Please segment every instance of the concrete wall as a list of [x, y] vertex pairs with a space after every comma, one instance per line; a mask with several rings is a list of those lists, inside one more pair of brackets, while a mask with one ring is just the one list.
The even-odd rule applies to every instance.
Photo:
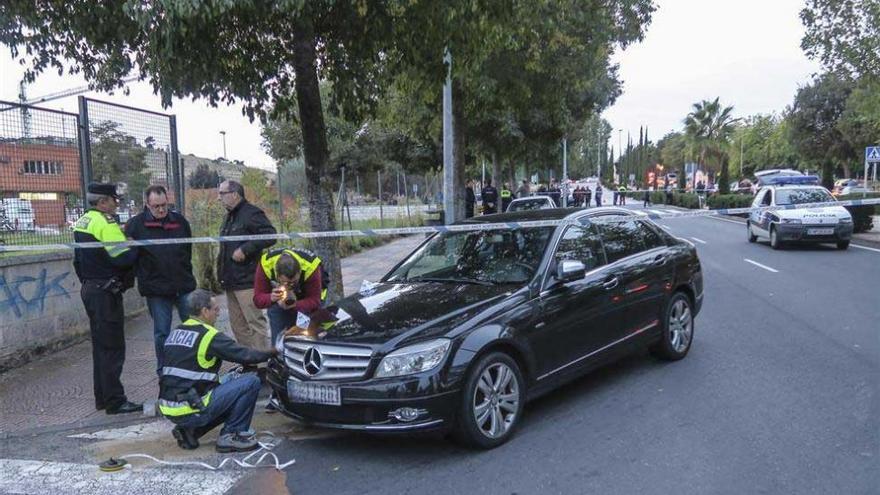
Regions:
[[[80, 285], [72, 265], [72, 253], [59, 252], [35, 255], [13, 256], [0, 259], [0, 370], [21, 364], [29, 360], [34, 354], [59, 348], [87, 337], [89, 333], [89, 324], [80, 296]], [[145, 308], [144, 299], [139, 296], [135, 288], [125, 293], [126, 316], [134, 314]]]

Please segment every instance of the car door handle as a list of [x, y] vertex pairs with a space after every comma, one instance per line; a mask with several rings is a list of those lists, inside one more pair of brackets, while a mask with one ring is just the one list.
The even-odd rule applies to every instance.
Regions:
[[607, 290], [609, 290], [613, 289], [617, 287], [619, 283], [619, 281], [617, 277], [615, 277], [603, 283], [603, 288]]
[[667, 258], [667, 256], [660, 254], [662, 255], [657, 255], [654, 259], [653, 263], [656, 265], [662, 265], [666, 262]]

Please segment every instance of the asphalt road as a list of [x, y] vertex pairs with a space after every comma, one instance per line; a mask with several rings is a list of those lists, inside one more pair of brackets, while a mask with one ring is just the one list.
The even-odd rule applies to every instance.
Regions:
[[[346, 435], [282, 446], [283, 453], [297, 457], [297, 466], [288, 472], [287, 486], [295, 493], [622, 493], [818, 493], [880, 493], [880, 402], [878, 396], [880, 353], [880, 251], [855, 248], [842, 252], [829, 245], [773, 251], [766, 243], [748, 244], [744, 225], [728, 220], [702, 218], [661, 221], [671, 233], [696, 243], [704, 268], [706, 302], [696, 321], [695, 344], [685, 361], [664, 364], [642, 353], [595, 372], [527, 406], [520, 431], [510, 443], [490, 452], [467, 451], [436, 437], [407, 438]], [[746, 261], [762, 264], [774, 272]]]
[[[280, 483], [296, 494], [436, 493], [525, 494], [535, 493], [682, 494], [732, 493], [880, 494], [880, 287], [880, 249], [852, 247], [840, 252], [830, 245], [773, 250], [766, 243], [748, 244], [744, 225], [730, 219], [692, 218], [660, 221], [670, 233], [695, 243], [704, 267], [705, 303], [696, 321], [695, 342], [687, 359], [674, 363], [659, 362], [643, 352], [596, 371], [528, 405], [518, 434], [506, 445], [489, 452], [467, 450], [436, 436], [402, 437], [334, 433], [309, 440], [297, 435], [274, 450], [282, 460], [297, 459], [282, 477], [270, 470], [249, 471], [227, 480], [219, 478], [212, 493], [221, 493], [237, 482], [231, 493], [275, 493]], [[9, 441], [5, 455], [29, 459], [50, 458], [77, 462], [71, 454], [83, 441], [57, 435]], [[138, 479], [156, 488], [163, 478], [190, 476], [175, 468], [145, 469]]]

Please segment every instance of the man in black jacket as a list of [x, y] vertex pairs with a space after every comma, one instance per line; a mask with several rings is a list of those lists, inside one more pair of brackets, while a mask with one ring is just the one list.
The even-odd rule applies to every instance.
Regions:
[[[266, 316], [253, 304], [254, 276], [263, 250], [275, 244], [275, 240], [242, 240], [221, 243], [218, 258], [218, 278], [226, 293], [231, 328], [237, 341], [244, 346], [261, 350], [270, 348]], [[229, 180], [219, 184], [218, 193], [221, 202], [228, 212], [220, 231], [220, 236], [242, 236], [266, 234], [276, 234], [275, 230], [263, 211], [246, 200], [243, 186], [235, 181]]]
[[261, 382], [254, 373], [219, 375], [224, 360], [242, 364], [253, 364], [270, 359], [277, 351], [262, 351], [241, 346], [213, 326], [221, 310], [211, 292], [197, 288], [187, 298], [187, 308], [190, 317], [170, 333], [164, 344], [165, 364], [161, 371], [158, 407], [161, 413], [176, 425], [172, 432], [181, 448], [194, 449], [198, 447], [198, 439], [221, 423], [225, 423], [216, 444], [217, 452], [238, 452], [256, 449], [258, 445], [250, 426]]
[[465, 205], [465, 218], [470, 218], [474, 216], [474, 212], [475, 204], [476, 200], [475, 195], [473, 188], [474, 182], [469, 178], [466, 184]]
[[485, 185], [482, 187], [481, 194], [483, 206], [483, 214], [485, 215], [497, 213], [498, 203], [498, 191], [492, 184], [492, 179], [486, 179]]
[[[138, 257], [136, 272], [139, 293], [147, 300], [148, 309], [154, 324], [154, 339], [157, 362], [157, 373], [161, 370], [163, 363], [162, 353], [164, 342], [171, 328], [173, 311], [176, 306], [181, 322], [185, 319], [184, 299], [186, 295], [195, 289], [197, 285], [192, 272], [192, 245], [189, 243], [147, 246], [137, 247]], [[170, 210], [166, 189], [160, 185], [152, 185], [144, 191], [145, 210], [126, 222], [125, 231], [126, 237], [136, 240], [169, 239], [193, 237], [189, 223], [181, 213]]]

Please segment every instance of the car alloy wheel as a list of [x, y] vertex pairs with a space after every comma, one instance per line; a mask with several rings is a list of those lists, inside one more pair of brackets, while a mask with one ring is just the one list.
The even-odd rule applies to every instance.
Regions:
[[772, 248], [776, 250], [781, 249], [782, 245], [781, 241], [778, 239], [778, 235], [775, 227], [771, 225], [770, 234], [770, 244]]
[[507, 441], [511, 436], [519, 421], [525, 398], [524, 381], [518, 365], [513, 358], [503, 352], [492, 352], [481, 357], [474, 365], [464, 384], [461, 406], [454, 432], [456, 439], [469, 446], [485, 449], [493, 448]]
[[679, 360], [686, 356], [692, 344], [694, 328], [693, 312], [690, 298], [684, 292], [676, 292], [670, 299], [667, 305], [662, 333], [659, 341], [650, 348], [651, 352], [660, 359], [672, 361]]
[[748, 242], [752, 243], [756, 242], [757, 238], [756, 234], [755, 236], [752, 230], [751, 225], [748, 221], [747, 224]]
[[474, 391], [472, 403], [474, 417], [481, 432], [489, 438], [496, 439], [501, 437], [508, 432], [517, 419], [520, 399], [519, 384], [514, 376], [514, 372], [504, 363], [495, 363], [484, 370]]

